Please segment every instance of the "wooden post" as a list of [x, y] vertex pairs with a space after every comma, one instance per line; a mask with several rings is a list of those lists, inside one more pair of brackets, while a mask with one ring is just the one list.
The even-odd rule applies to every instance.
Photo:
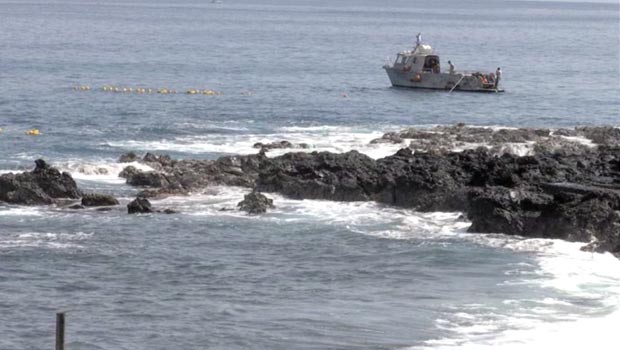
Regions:
[[65, 313], [57, 313], [56, 316], [56, 345], [55, 350], [64, 350], [65, 338]]

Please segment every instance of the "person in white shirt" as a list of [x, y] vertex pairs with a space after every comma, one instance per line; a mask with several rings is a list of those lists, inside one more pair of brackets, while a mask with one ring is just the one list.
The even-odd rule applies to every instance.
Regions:
[[496, 71], [495, 84], [494, 88], [497, 89], [498, 87], [498, 85], [502, 75], [502, 72], [500, 67], [498, 67]]
[[454, 74], [454, 68], [455, 68], [451, 61], [448, 61], [449, 67], [449, 74], [452, 74], [450, 75]]

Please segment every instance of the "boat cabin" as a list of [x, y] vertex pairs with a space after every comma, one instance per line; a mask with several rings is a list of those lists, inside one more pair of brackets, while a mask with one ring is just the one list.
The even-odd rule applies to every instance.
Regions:
[[397, 69], [401, 69], [405, 71], [440, 73], [440, 61], [439, 56], [435, 55], [430, 45], [421, 45], [412, 51], [405, 51], [398, 53], [395, 61], [393, 67]]

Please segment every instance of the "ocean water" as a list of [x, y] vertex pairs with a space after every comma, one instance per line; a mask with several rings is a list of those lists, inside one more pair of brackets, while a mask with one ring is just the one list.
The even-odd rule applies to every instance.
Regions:
[[[254, 154], [253, 143], [285, 140], [308, 143], [311, 150], [347, 151], [355, 148], [377, 159], [393, 153], [398, 145], [369, 145], [369, 141], [385, 132], [406, 127], [464, 122], [471, 125], [565, 127], [580, 125], [620, 125], [620, 9], [618, 4], [505, 1], [220, 1], [0, 1], [0, 173], [30, 170], [39, 156], [73, 175], [84, 190], [115, 194], [125, 205], [137, 192], [116, 175], [124, 167], [115, 160], [126, 151], [166, 153], [179, 158], [213, 159], [226, 154]], [[470, 349], [617, 348], [614, 330], [620, 320], [620, 262], [609, 254], [582, 253], [577, 244], [560, 241], [465, 233], [469, 224], [457, 213], [422, 213], [370, 203], [345, 203], [288, 199], [272, 193], [277, 208], [263, 216], [249, 216], [232, 209], [249, 189], [214, 186], [190, 195], [155, 201], [154, 205], [180, 210], [178, 215], [127, 215], [122, 206], [111, 211], [68, 211], [58, 207], [25, 207], [0, 204], [0, 350], [50, 348], [53, 344], [55, 311], [66, 311], [69, 349]], [[382, 66], [386, 58], [411, 45], [417, 32], [458, 70], [492, 70], [502, 66], [504, 94], [425, 92], [391, 88]], [[105, 86], [177, 89], [177, 94], [114, 93], [101, 90]], [[214, 89], [217, 96], [184, 94], [187, 89]], [[26, 136], [25, 130], [39, 128], [40, 136]], [[89, 85], [91, 91], [75, 91], [73, 87]]]

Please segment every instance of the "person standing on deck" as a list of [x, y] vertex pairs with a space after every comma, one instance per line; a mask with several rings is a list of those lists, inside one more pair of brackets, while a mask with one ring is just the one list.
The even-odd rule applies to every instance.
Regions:
[[454, 68], [455, 68], [451, 61], [450, 60], [448, 61], [449, 67], [449, 73], [450, 75], [454, 74]]
[[498, 67], [496, 71], [495, 84], [494, 88], [497, 89], [498, 87], [498, 85], [502, 75], [502, 72], [500, 67]]
[[422, 43], [422, 36], [420, 32], [416, 35], [416, 50]]

